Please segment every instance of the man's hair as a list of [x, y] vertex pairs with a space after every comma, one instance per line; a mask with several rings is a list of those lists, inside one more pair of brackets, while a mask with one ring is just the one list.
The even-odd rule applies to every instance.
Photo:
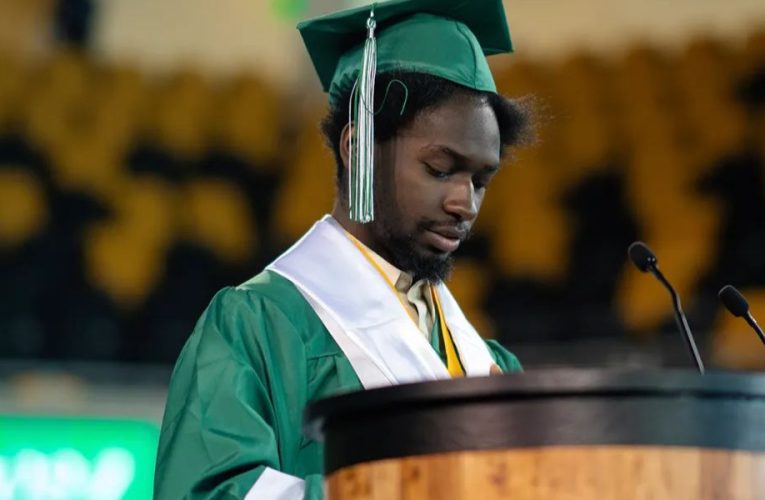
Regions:
[[[491, 107], [498, 122], [501, 146], [500, 154], [504, 155], [507, 148], [526, 142], [532, 135], [531, 129], [530, 106], [523, 100], [513, 100], [498, 94], [474, 90], [435, 76], [416, 72], [397, 71], [378, 74], [375, 85], [375, 142], [379, 144], [393, 138], [403, 129], [410, 125], [420, 113], [437, 106], [451, 98], [467, 98], [482, 102]], [[340, 142], [342, 132], [349, 119], [350, 89], [340, 96], [335, 105], [331, 107], [321, 126], [327, 144], [333, 152], [337, 167], [337, 180], [339, 187], [343, 192], [342, 182], [344, 169], [340, 152]]]

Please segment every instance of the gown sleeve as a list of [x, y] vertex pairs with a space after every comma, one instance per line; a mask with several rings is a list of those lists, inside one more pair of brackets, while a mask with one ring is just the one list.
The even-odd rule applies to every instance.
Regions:
[[[307, 390], [298, 382], [305, 373], [305, 349], [287, 317], [277, 308], [245, 291], [229, 288], [218, 293], [202, 316], [180, 356], [172, 375], [161, 433], [155, 472], [155, 499], [241, 499], [264, 498], [284, 500], [321, 500], [323, 477], [319, 474], [309, 474], [303, 479], [287, 473], [283, 450], [300, 439], [300, 424], [293, 428], [286, 423], [298, 422], [302, 408], [293, 408], [279, 396], [286, 383], [298, 392]], [[284, 381], [285, 362], [296, 378]], [[271, 337], [282, 339], [276, 344]]]
[[519, 360], [515, 355], [503, 347], [500, 343], [495, 340], [486, 340], [487, 347], [488, 347], [491, 354], [495, 361], [499, 366], [503, 373], [516, 372], [522, 372], [523, 369]]

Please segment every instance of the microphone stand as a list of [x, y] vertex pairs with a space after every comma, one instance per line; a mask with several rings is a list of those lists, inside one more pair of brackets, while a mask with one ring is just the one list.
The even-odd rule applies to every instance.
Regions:
[[751, 313], [748, 310], [744, 316], [744, 318], [746, 321], [757, 334], [763, 344], [765, 345], [765, 334]]
[[[675, 316], [677, 326], [695, 363], [699, 373], [704, 374], [705, 370], [703, 362], [700, 356], [689, 326], [681, 305], [680, 297], [672, 286], [655, 264], [651, 263], [647, 269], [661, 282], [671, 295]], [[765, 344], [765, 335], [761, 334], [762, 330], [759, 330], [762, 339]]]

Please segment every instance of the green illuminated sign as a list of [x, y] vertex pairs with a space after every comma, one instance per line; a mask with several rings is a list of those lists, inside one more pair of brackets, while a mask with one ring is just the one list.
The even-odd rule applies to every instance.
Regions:
[[0, 499], [16, 500], [39, 499], [64, 499], [143, 500], [151, 498], [155, 458], [159, 432], [157, 426], [149, 422], [108, 419], [82, 418], [56, 418], [0, 416]]

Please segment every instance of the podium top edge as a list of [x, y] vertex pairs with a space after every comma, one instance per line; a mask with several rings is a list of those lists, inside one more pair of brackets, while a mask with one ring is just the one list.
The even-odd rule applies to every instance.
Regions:
[[570, 397], [625, 396], [629, 397], [650, 396], [737, 399], [741, 398], [765, 400], [765, 374], [738, 372], [709, 372], [703, 375], [687, 370], [605, 370], [557, 369], [525, 372], [498, 376], [476, 377], [411, 383], [340, 394], [311, 403], [305, 410], [304, 421], [309, 434], [313, 434], [326, 420], [335, 417], [414, 405], [431, 405], [503, 400], [521, 400]]

